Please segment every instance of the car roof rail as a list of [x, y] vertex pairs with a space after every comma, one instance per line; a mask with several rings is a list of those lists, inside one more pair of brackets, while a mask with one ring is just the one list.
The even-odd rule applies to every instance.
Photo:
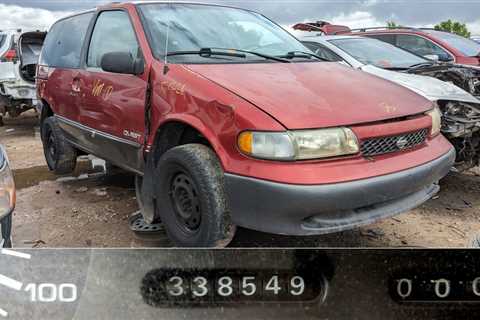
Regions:
[[423, 30], [436, 30], [433, 28], [421, 28], [417, 27], [399, 26], [392, 27], [388, 26], [379, 26], [377, 27], [373, 27], [359, 28], [351, 29], [351, 32], [364, 32], [378, 30], [414, 30], [412, 31], [418, 30], [416, 31]]

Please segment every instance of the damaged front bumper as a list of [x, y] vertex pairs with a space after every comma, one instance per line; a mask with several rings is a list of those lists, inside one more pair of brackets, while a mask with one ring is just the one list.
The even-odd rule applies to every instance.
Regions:
[[270, 233], [289, 235], [310, 235], [332, 233], [372, 223], [378, 220], [410, 210], [420, 205], [432, 197], [440, 189], [436, 183], [450, 171], [455, 159], [455, 152], [452, 147], [448, 153], [435, 160], [420, 166], [399, 172], [371, 178], [334, 184], [312, 185], [297, 185], [274, 182], [230, 174], [225, 174], [226, 187], [230, 210], [233, 222], [239, 226]]
[[414, 68], [407, 71], [408, 73], [433, 77], [443, 81], [452, 83], [458, 87], [473, 95], [473, 96], [480, 97], [480, 68], [472, 66], [444, 63], [446, 64], [436, 64], [429, 66], [423, 66], [419, 68]]

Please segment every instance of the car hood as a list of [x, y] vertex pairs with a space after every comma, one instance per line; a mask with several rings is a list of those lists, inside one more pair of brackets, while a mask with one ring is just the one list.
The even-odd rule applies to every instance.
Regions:
[[247, 64], [189, 65], [184, 67], [212, 81], [253, 104], [276, 119], [288, 129], [298, 129], [315, 128], [348, 125], [378, 121], [416, 114], [429, 110], [432, 106], [431, 102], [403, 87], [364, 72], [347, 67], [337, 63], [319, 62], [307, 62], [303, 63], [263, 63]]
[[391, 81], [406, 87], [432, 101], [443, 100], [447, 100], [460, 101], [470, 103], [480, 103], [478, 99], [469, 93], [455, 85], [432, 77], [387, 70], [371, 65], [366, 65], [360, 68], [362, 70], [369, 73]]

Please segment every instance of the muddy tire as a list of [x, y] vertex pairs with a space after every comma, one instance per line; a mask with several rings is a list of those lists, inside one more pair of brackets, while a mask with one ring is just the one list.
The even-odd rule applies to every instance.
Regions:
[[169, 150], [161, 157], [155, 171], [157, 210], [169, 237], [177, 246], [186, 247], [225, 247], [232, 239], [235, 233], [236, 227], [232, 224], [227, 203], [224, 182], [224, 173], [219, 161], [214, 152], [206, 146], [198, 144], [187, 144]]
[[41, 130], [44, 152], [47, 164], [50, 170], [56, 174], [61, 175], [72, 173], [75, 169], [77, 160], [77, 152], [66, 140], [60, 128], [59, 127], [55, 118], [49, 117], [43, 122]]

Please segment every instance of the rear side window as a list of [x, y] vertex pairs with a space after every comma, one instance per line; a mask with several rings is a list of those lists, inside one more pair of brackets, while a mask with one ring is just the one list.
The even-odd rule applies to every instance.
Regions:
[[92, 18], [94, 13], [86, 13], [63, 20], [58, 22], [52, 27], [45, 40], [43, 50], [41, 56], [40, 64], [61, 68], [80, 68], [80, 59], [82, 47], [85, 39], [89, 24]]
[[123, 11], [105, 11], [99, 15], [93, 31], [88, 54], [87, 67], [100, 68], [101, 60], [104, 54], [112, 52], [127, 52], [131, 54], [132, 58], [137, 58], [139, 53], [139, 47], [134, 30], [129, 17], [127, 13]]

